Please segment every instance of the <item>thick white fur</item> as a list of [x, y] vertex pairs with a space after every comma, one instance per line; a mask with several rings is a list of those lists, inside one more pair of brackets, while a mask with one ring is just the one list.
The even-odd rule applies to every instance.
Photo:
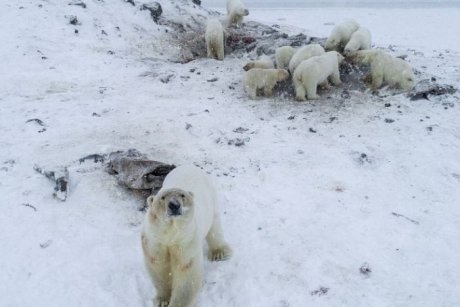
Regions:
[[227, 6], [228, 26], [236, 25], [234, 26], [239, 27], [242, 25], [243, 17], [249, 15], [249, 12], [244, 5], [240, 0], [227, 0]]
[[[142, 233], [142, 241], [145, 263], [157, 292], [155, 306], [182, 307], [190, 307], [195, 306], [198, 293], [201, 288], [203, 279], [203, 240], [207, 240], [209, 247], [209, 259], [214, 260], [223, 260], [231, 256], [231, 250], [224, 240], [216, 204], [216, 192], [210, 179], [204, 171], [193, 166], [182, 166], [176, 168], [168, 174], [161, 189], [156, 196], [150, 196], [147, 200], [149, 205]], [[172, 214], [169, 207], [172, 202], [180, 205], [181, 214], [177, 215]]]
[[364, 27], [360, 27], [359, 29], [352, 34], [350, 39], [346, 45], [344, 49], [344, 54], [347, 55], [353, 52], [360, 50], [367, 50], [371, 48], [371, 35], [370, 31], [366, 28]]
[[394, 87], [398, 87], [406, 91], [411, 90], [415, 84], [415, 77], [411, 66], [405, 61], [399, 58], [395, 58], [381, 50], [363, 50], [355, 52], [351, 55], [351, 59], [355, 62], [365, 64], [370, 64], [372, 80], [372, 87], [374, 90], [379, 88], [384, 84]]
[[264, 95], [270, 97], [273, 93], [273, 89], [277, 82], [285, 80], [289, 78], [289, 71], [282, 69], [265, 69], [255, 68], [246, 72], [244, 83], [245, 85], [245, 89], [247, 93], [251, 99], [257, 99], [257, 90], [263, 90]]
[[216, 19], [208, 19], [206, 27], [205, 38], [207, 50], [207, 58], [214, 58], [220, 60], [224, 60], [224, 33], [223, 28], [220, 22]]
[[348, 20], [336, 25], [333, 29], [325, 44], [325, 49], [328, 51], [334, 50], [337, 51], [342, 51], [350, 39], [352, 34], [359, 28], [359, 24], [353, 20]]
[[290, 46], [283, 46], [278, 48], [277, 47], [275, 54], [276, 68], [281, 69], [288, 69], [290, 60], [291, 60], [296, 51], [296, 49]]
[[314, 56], [318, 56], [324, 54], [325, 52], [324, 48], [318, 44], [309, 44], [298, 49], [292, 57], [289, 63], [289, 72], [292, 74], [302, 61], [306, 60]]
[[341, 83], [339, 71], [339, 65], [344, 59], [342, 55], [335, 51], [330, 51], [322, 55], [313, 57], [301, 63], [294, 72], [293, 79], [296, 92], [296, 99], [300, 101], [304, 101], [306, 96], [309, 99], [316, 99], [320, 97], [316, 93], [318, 85], [329, 88], [328, 79], [335, 85], [340, 85]]
[[262, 56], [262, 57], [255, 61], [251, 61], [246, 64], [243, 68], [246, 71], [250, 70], [254, 68], [258, 68], [267, 69], [274, 68], [274, 64], [272, 59], [270, 57], [266, 56]]

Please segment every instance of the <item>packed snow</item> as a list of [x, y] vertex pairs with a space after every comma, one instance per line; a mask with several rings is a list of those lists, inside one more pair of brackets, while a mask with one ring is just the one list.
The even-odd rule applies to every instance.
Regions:
[[[199, 306], [301, 307], [308, 306], [460, 306], [460, 124], [460, 92], [411, 101], [407, 96], [383, 88], [377, 96], [368, 91], [351, 91], [347, 99], [338, 100], [323, 92], [320, 100], [299, 103], [285, 95], [249, 101], [242, 84], [243, 67], [254, 54], [243, 56], [228, 54], [223, 62], [201, 57], [183, 64], [176, 60], [184, 54], [174, 37], [174, 28], [155, 24], [147, 11], [124, 1], [85, 0], [85, 8], [73, 1], [49, 0], [19, 0], [0, 3], [1, 70], [0, 79], [0, 202], [0, 306], [151, 306], [155, 292], [144, 266], [140, 238], [144, 199], [119, 185], [102, 163], [78, 162], [84, 156], [135, 148], [152, 159], [177, 165], [194, 164], [204, 168], [215, 180], [221, 192], [220, 208], [225, 236], [235, 254], [226, 262], [206, 262], [203, 288], [199, 297]], [[326, 37], [336, 22], [352, 17], [371, 30], [374, 47], [384, 48], [394, 56], [405, 56], [417, 73], [417, 81], [431, 80], [460, 88], [460, 43], [459, 8], [378, 9], [374, 8], [321, 8], [309, 9], [252, 9], [245, 19], [275, 25], [290, 35], [302, 32], [311, 36]], [[48, 170], [69, 169], [68, 198], [63, 202], [53, 197], [53, 183], [33, 169], [37, 165]], [[181, 1], [162, 3], [164, 16], [184, 25], [195, 23], [184, 14]], [[186, 12], [200, 20], [216, 13], [188, 5]]]

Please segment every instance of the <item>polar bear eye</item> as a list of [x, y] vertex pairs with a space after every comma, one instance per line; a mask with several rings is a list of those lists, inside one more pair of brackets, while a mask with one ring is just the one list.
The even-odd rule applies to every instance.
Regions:
[[179, 195], [182, 197], [180, 198], [185, 198], [185, 195], [183, 194]]
[[162, 195], [161, 200], [163, 200], [164, 202], [165, 199], [164, 195], [163, 197]]

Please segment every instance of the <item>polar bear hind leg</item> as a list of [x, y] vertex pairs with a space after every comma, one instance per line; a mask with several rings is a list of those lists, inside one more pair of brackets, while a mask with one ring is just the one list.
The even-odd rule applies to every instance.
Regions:
[[307, 97], [309, 100], [318, 99], [319, 97], [316, 92], [317, 92], [317, 83], [315, 82], [307, 85], [306, 88]]
[[216, 55], [218, 60], [223, 60], [224, 58], [224, 49], [223, 47], [219, 49]]
[[306, 92], [305, 94], [305, 89], [304, 85], [301, 80], [297, 79], [294, 75], [293, 80], [294, 86], [296, 94], [295, 99], [298, 101], [303, 101], [307, 100], [305, 98]]

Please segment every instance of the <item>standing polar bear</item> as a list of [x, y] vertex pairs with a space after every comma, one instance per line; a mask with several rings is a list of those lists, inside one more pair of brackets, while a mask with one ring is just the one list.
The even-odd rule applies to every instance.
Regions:
[[363, 64], [370, 64], [370, 66], [372, 81], [371, 87], [375, 90], [380, 88], [385, 83], [393, 87], [398, 87], [406, 91], [411, 90], [415, 84], [415, 77], [411, 66], [405, 61], [399, 58], [396, 58], [380, 50], [363, 50], [353, 53], [351, 56], [352, 61]]
[[197, 297], [203, 281], [203, 242], [206, 238], [209, 248], [209, 260], [224, 260], [230, 257], [231, 249], [224, 240], [216, 204], [216, 193], [209, 178], [205, 172], [193, 166], [182, 166], [174, 169], [167, 175], [161, 189], [156, 196], [150, 196], [147, 200], [149, 207], [145, 219], [142, 234], [142, 245], [145, 263], [157, 292], [155, 306], [164, 307], [195, 307]]
[[364, 27], [360, 27], [359, 29], [352, 34], [350, 39], [348, 43], [346, 45], [344, 49], [344, 54], [347, 55], [351, 54], [353, 52], [360, 50], [367, 50], [371, 48], [371, 34], [369, 30], [368, 29]]
[[302, 61], [306, 60], [314, 56], [318, 56], [324, 54], [325, 52], [324, 48], [321, 45], [317, 44], [309, 44], [298, 49], [292, 57], [289, 63], [289, 72], [292, 74]]
[[239, 27], [242, 25], [243, 17], [249, 15], [249, 12], [244, 5], [240, 0], [227, 0], [227, 6], [228, 26], [236, 25], [234, 26]]
[[319, 85], [329, 89], [328, 77], [334, 85], [340, 85], [341, 83], [339, 71], [339, 64], [343, 61], [344, 57], [336, 51], [330, 51], [320, 56], [316, 56], [302, 62], [296, 69], [293, 76], [293, 81], [296, 93], [296, 100], [301, 101], [305, 101], [305, 96], [309, 99], [316, 99], [320, 97], [316, 93], [318, 84]]
[[250, 70], [246, 73], [244, 83], [245, 89], [247, 93], [251, 99], [257, 99], [257, 94], [258, 90], [262, 90], [265, 96], [269, 97], [273, 95], [273, 89], [277, 82], [283, 81], [289, 79], [289, 71], [282, 69], [269, 69], [255, 68]]
[[276, 68], [281, 69], [288, 69], [289, 63], [291, 60], [296, 51], [296, 49], [290, 46], [284, 46], [277, 48], [275, 52], [275, 56]]
[[207, 50], [207, 57], [216, 59], [220, 60], [224, 60], [224, 32], [221, 23], [216, 19], [208, 19], [206, 27], [205, 38]]
[[328, 51], [337, 51], [341, 52], [345, 46], [346, 46], [354, 32], [357, 31], [360, 26], [356, 21], [352, 20], [348, 20], [336, 25], [333, 29], [325, 44], [325, 49]]

